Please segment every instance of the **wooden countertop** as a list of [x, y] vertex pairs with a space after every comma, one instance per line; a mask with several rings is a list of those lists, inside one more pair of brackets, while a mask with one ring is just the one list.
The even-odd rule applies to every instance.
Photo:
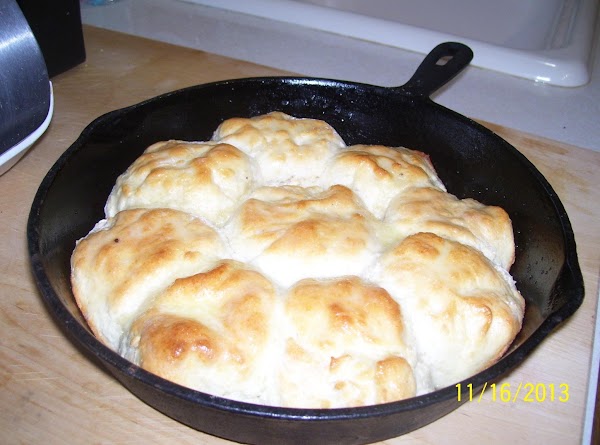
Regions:
[[[26, 225], [30, 207], [41, 180], [63, 151], [68, 148], [88, 123], [101, 114], [178, 88], [221, 79], [288, 74], [277, 70], [200, 52], [85, 26], [87, 62], [53, 79], [56, 109], [49, 129], [18, 164], [0, 178], [0, 238], [2, 242], [0, 249], [0, 429], [3, 443], [86, 444], [142, 443], [147, 444], [224, 444], [228, 442], [191, 429], [161, 414], [134, 397], [97, 363], [91, 362], [63, 335], [44, 306], [31, 274], [26, 242]], [[503, 381], [514, 385], [536, 383], [569, 386], [569, 399], [566, 403], [548, 401], [537, 403], [492, 401], [490, 396], [466, 404], [447, 416], [415, 432], [384, 442], [390, 444], [411, 444], [551, 443], [570, 444], [581, 443], [597, 301], [600, 264], [600, 153], [545, 140], [494, 125], [488, 125], [526, 155], [548, 179], [564, 203], [574, 228], [586, 289], [585, 301], [577, 313], [542, 343], [522, 365]]]

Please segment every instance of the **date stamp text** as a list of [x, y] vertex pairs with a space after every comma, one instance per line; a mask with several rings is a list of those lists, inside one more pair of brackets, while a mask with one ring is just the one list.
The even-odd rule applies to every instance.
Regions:
[[518, 384], [504, 383], [499, 384], [486, 382], [481, 390], [474, 388], [472, 383], [464, 384], [459, 383], [454, 386], [457, 388], [457, 401], [473, 401], [480, 402], [487, 398], [493, 402], [510, 403], [520, 402], [531, 403], [541, 403], [554, 402], [563, 403], [568, 402], [570, 397], [569, 392], [569, 385], [566, 383], [544, 383], [522, 382]]

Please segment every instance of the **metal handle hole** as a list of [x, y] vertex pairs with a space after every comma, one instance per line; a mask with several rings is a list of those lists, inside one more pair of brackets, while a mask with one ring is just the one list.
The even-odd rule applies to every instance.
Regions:
[[443, 66], [447, 64], [454, 56], [448, 55], [449, 56], [444, 56], [438, 59], [436, 63], [436, 65], [441, 66]]

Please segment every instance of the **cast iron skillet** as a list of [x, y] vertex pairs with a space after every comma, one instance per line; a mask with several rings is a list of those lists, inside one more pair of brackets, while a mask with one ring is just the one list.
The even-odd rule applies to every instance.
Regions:
[[207, 140], [221, 121], [234, 116], [248, 117], [278, 110], [295, 116], [325, 119], [350, 144], [366, 143], [409, 147], [427, 152], [449, 191], [461, 198], [468, 197], [505, 208], [513, 221], [517, 251], [512, 273], [527, 303], [523, 328], [506, 356], [495, 365], [463, 382], [479, 389], [486, 382], [497, 380], [523, 361], [546, 336], [582, 304], [584, 292], [572, 228], [559, 198], [539, 171], [512, 146], [484, 127], [431, 101], [429, 96], [463, 69], [473, 57], [470, 49], [460, 43], [444, 43], [432, 50], [411, 79], [401, 87], [388, 88], [334, 80], [307, 78], [256, 78], [217, 82], [175, 91], [105, 115], [92, 122], [49, 171], [35, 196], [28, 223], [28, 240], [33, 272], [42, 296], [58, 322], [83, 350], [101, 361], [125, 387], [147, 404], [193, 428], [235, 441], [262, 444], [349, 444], [368, 443], [398, 436], [428, 424], [460, 406], [455, 386], [400, 402], [346, 409], [282, 409], [233, 401], [190, 390], [157, 377], [128, 362], [100, 343], [90, 332], [74, 302], [69, 280], [69, 259], [76, 240], [84, 236], [103, 215], [103, 205], [118, 175], [150, 144], [164, 139]]

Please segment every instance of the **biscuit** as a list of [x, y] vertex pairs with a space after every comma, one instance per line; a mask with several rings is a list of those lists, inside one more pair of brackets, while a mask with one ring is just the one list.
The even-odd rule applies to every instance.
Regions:
[[116, 351], [124, 334], [138, 314], [143, 311], [154, 297], [178, 278], [202, 271], [213, 264], [216, 260], [226, 255], [220, 236], [216, 232], [200, 220], [186, 213], [169, 209], [134, 209], [120, 212], [114, 217], [102, 221], [83, 239], [78, 242], [71, 259], [71, 283], [76, 300], [93, 333]]
[[115, 216], [121, 210], [135, 208], [170, 208], [186, 212], [202, 218], [210, 224], [221, 226], [229, 218], [243, 196], [249, 191], [254, 180], [254, 169], [251, 159], [237, 148], [227, 144], [212, 142], [195, 143], [172, 140], [153, 144], [118, 178], [105, 206], [105, 213], [107, 217]]
[[508, 215], [502, 208], [495, 206], [487, 206], [473, 199], [458, 199], [453, 195], [436, 188], [426, 187], [415, 187], [406, 190], [393, 199], [387, 210], [383, 221], [389, 231], [393, 233], [393, 239], [400, 240], [412, 234], [420, 232], [430, 232], [475, 248], [483, 253], [491, 260], [508, 270], [514, 261], [515, 253], [515, 247], [511, 221]]
[[395, 247], [381, 256], [373, 279], [389, 292], [391, 296], [402, 308], [407, 334], [407, 340], [415, 349], [417, 355], [415, 372], [418, 377], [418, 393], [424, 393], [455, 383], [471, 376], [491, 365], [502, 356], [520, 329], [524, 310], [524, 301], [511, 277], [505, 270], [491, 262], [478, 250], [460, 243], [443, 238], [431, 233], [417, 233], [406, 238]]
[[296, 118], [280, 112], [274, 112], [251, 118], [231, 118], [222, 123], [214, 132], [212, 140], [233, 145], [255, 159], [264, 185], [298, 185], [307, 187], [315, 185], [319, 180], [327, 162], [337, 151], [345, 146], [344, 141], [332, 127], [322, 120], [302, 118]]

